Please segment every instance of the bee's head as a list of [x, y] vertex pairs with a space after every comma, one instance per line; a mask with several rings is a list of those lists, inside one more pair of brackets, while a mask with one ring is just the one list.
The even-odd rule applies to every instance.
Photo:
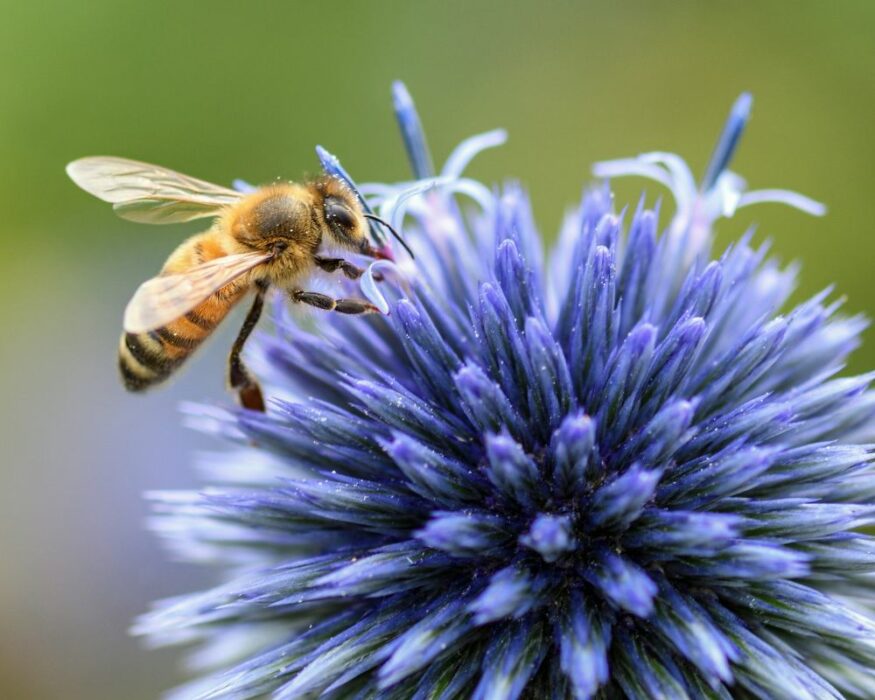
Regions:
[[357, 197], [343, 182], [333, 177], [324, 177], [315, 184], [321, 197], [322, 213], [331, 242], [342, 247], [373, 257], [387, 257], [386, 253], [373, 247], [369, 235], [369, 226], [361, 205]]

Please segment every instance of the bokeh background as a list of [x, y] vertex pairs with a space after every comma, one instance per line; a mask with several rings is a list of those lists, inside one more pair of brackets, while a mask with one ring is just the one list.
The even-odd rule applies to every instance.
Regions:
[[[542, 230], [551, 237], [566, 207], [577, 199], [592, 161], [657, 149], [678, 151], [701, 173], [731, 101], [744, 89], [755, 94], [754, 119], [734, 165], [754, 187], [787, 186], [826, 202], [831, 210], [822, 221], [776, 206], [746, 210], [720, 227], [725, 242], [755, 221], [780, 258], [804, 263], [800, 296], [835, 282], [849, 312], [875, 313], [875, 2], [598, 3], [448, 2], [298, 3], [61, 1], [3, 2], [0, 23], [0, 397], [0, 698], [81, 700], [152, 698], [182, 679], [175, 651], [146, 651], [125, 632], [130, 620], [154, 599], [207, 584], [209, 573], [170, 562], [145, 528], [144, 490], [193, 486], [191, 455], [216, 445], [183, 427], [177, 408], [182, 400], [224, 401], [223, 366], [230, 328], [171, 387], [143, 398], [125, 395], [116, 380], [115, 353], [122, 309], [134, 287], [155, 272], [172, 247], [193, 229], [141, 226], [116, 219], [109, 208], [76, 189], [64, 176], [64, 163], [83, 155], [115, 154], [159, 163], [221, 183], [240, 176], [256, 183], [316, 171], [314, 144], [324, 144], [362, 181], [397, 180], [408, 175], [392, 116], [388, 89], [393, 78], [404, 79], [415, 96], [439, 162], [463, 136], [502, 125], [511, 132], [508, 146], [479, 158], [471, 173], [489, 182], [517, 176], [528, 185]], [[875, 368], [875, 336], [871, 332], [852, 369]], [[622, 182], [618, 200], [635, 202], [644, 182]]]

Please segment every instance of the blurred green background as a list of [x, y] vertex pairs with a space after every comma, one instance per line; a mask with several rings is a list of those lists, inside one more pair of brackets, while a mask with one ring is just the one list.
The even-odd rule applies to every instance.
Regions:
[[[830, 215], [820, 221], [778, 206], [746, 210], [720, 227], [725, 242], [755, 221], [782, 259], [803, 261], [802, 294], [835, 282], [850, 311], [875, 314], [872, 267], [875, 250], [875, 2], [596, 3], [448, 2], [312, 3], [51, 1], [37, 3], [3, 2], [0, 26], [0, 227], [2, 446], [0, 502], [0, 698], [148, 699], [182, 679], [175, 652], [147, 652], [125, 633], [129, 621], [153, 599], [205, 585], [207, 573], [169, 562], [143, 526], [142, 491], [194, 485], [191, 455], [214, 444], [182, 426], [176, 407], [185, 399], [225, 401], [222, 377], [228, 330], [169, 388], [146, 397], [125, 396], [116, 379], [115, 356], [121, 313], [132, 290], [155, 270], [190, 228], [141, 226], [116, 219], [109, 208], [75, 188], [64, 175], [64, 164], [82, 155], [115, 154], [159, 163], [217, 182], [295, 178], [317, 169], [313, 145], [324, 144], [363, 182], [406, 178], [406, 163], [393, 122], [388, 86], [396, 77], [406, 81], [418, 103], [438, 162], [466, 135], [503, 125], [512, 135], [507, 146], [480, 157], [470, 172], [488, 182], [517, 176], [528, 185], [542, 230], [551, 237], [566, 206], [576, 201], [592, 161], [663, 148], [682, 154], [701, 173], [730, 103], [745, 88], [755, 94], [754, 119], [734, 165], [754, 187], [783, 186], [827, 202]], [[856, 355], [853, 370], [875, 367], [875, 336], [869, 332], [868, 347]], [[629, 180], [618, 189], [619, 202], [636, 200], [644, 182]]]

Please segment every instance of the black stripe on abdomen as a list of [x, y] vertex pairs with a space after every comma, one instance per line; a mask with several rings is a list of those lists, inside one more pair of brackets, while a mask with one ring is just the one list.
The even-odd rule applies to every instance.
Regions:
[[119, 353], [119, 368], [122, 380], [125, 387], [128, 391], [142, 391], [158, 381], [151, 373], [145, 374], [138, 374], [136, 369], [131, 365], [131, 361], [123, 354]]
[[195, 348], [203, 341], [203, 337], [195, 338], [181, 336], [166, 327], [162, 327], [149, 333], [150, 337], [157, 342], [172, 346], [176, 348], [187, 349], [191, 350]]
[[131, 391], [140, 391], [167, 378], [186, 356], [170, 358], [163, 351], [164, 343], [158, 338], [145, 334], [126, 333], [122, 336], [119, 354], [119, 365], [123, 381], [127, 389]]
[[[162, 344], [150, 338], [146, 335], [127, 333], [125, 335], [125, 343], [131, 355], [141, 366], [154, 372], [161, 372], [174, 363], [161, 352]], [[151, 348], [146, 344], [150, 342], [156, 343], [157, 348]]]
[[212, 331], [216, 326], [218, 324], [202, 316], [195, 311], [190, 311], [184, 316], [188, 321], [206, 331]]

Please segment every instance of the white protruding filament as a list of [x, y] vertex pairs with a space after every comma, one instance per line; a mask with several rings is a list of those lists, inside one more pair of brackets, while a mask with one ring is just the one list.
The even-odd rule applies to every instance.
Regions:
[[[501, 128], [470, 137], [457, 146], [447, 160], [439, 176], [389, 186], [380, 184], [363, 184], [359, 190], [368, 196], [369, 205], [379, 212], [380, 216], [400, 232], [405, 218], [409, 214], [420, 219], [435, 222], [447, 214], [447, 200], [454, 195], [463, 195], [474, 200], [488, 216], [492, 214], [493, 200], [491, 192], [478, 182], [460, 176], [474, 157], [484, 150], [502, 145], [507, 139], [507, 132]], [[388, 315], [390, 307], [377, 282], [377, 277], [384, 278], [390, 273], [403, 281], [414, 272], [414, 263], [406, 256], [396, 263], [382, 259], [370, 264], [362, 277], [360, 284], [363, 295], [383, 313]], [[432, 243], [439, 246], [451, 244], [439, 235]], [[408, 241], [415, 251], [418, 247], [415, 241]]]
[[390, 308], [388, 302], [379, 287], [374, 275], [377, 274], [385, 279], [386, 273], [398, 273], [398, 268], [394, 262], [387, 260], [379, 260], [369, 265], [362, 277], [360, 285], [362, 292], [366, 298], [384, 314], [389, 314]]
[[606, 178], [628, 176], [644, 177], [659, 182], [670, 190], [676, 202], [676, 212], [669, 228], [669, 234], [676, 238], [684, 238], [684, 256], [687, 261], [694, 259], [710, 240], [714, 222], [720, 218], [730, 218], [742, 207], [764, 203], [777, 203], [787, 205], [811, 215], [822, 216], [826, 213], [826, 205], [793, 191], [774, 189], [746, 191], [746, 181], [735, 173], [727, 170], [720, 174], [710, 189], [703, 191], [697, 186], [689, 168], [683, 160], [676, 155], [660, 152], [644, 153], [635, 158], [598, 162], [593, 167], [593, 172], [597, 177]]

